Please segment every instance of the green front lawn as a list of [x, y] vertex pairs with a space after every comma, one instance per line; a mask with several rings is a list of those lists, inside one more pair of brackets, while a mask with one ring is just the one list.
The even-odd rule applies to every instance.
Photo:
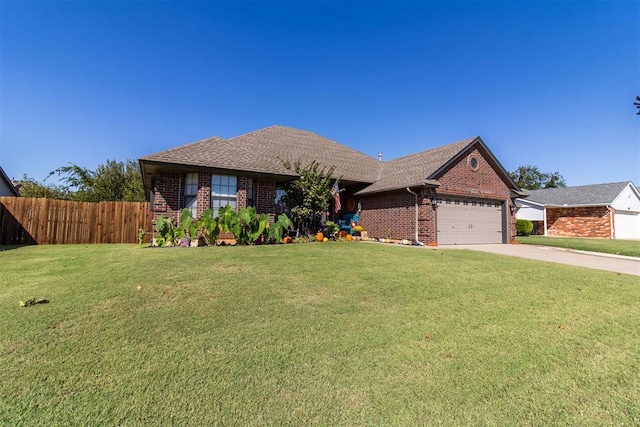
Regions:
[[598, 252], [636, 257], [640, 257], [640, 241], [611, 239], [581, 238], [549, 237], [541, 236], [518, 236], [516, 239], [519, 243], [551, 246], [579, 250], [594, 252]]
[[[128, 245], [33, 246], [0, 251], [0, 425], [354, 425], [638, 425], [640, 416], [640, 285], [634, 276], [464, 250], [427, 249], [351, 242], [239, 247], [151, 249]], [[51, 303], [20, 308], [18, 301], [42, 296]]]

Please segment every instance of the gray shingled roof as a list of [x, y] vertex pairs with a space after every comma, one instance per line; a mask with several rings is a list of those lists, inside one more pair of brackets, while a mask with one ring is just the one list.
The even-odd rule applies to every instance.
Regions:
[[367, 194], [404, 188], [422, 185], [426, 183], [437, 185], [437, 181], [432, 180], [433, 174], [454, 157], [477, 139], [476, 137], [454, 143], [393, 160], [384, 163], [379, 180], [355, 194]]
[[589, 185], [559, 188], [553, 188], [537, 190], [529, 190], [528, 201], [532, 201], [543, 205], [552, 206], [573, 206], [604, 205], [611, 204], [630, 182], [618, 182], [613, 183]]
[[314, 160], [324, 167], [335, 167], [335, 177], [341, 176], [344, 183], [372, 184], [355, 194], [369, 194], [428, 184], [438, 185], [437, 174], [463, 151], [473, 144], [486, 151], [489, 158], [509, 181], [509, 176], [478, 137], [471, 138], [408, 156], [384, 162], [314, 133], [302, 130], [281, 126], [273, 126], [226, 140], [218, 137], [203, 140], [140, 158], [145, 178], [145, 187], [149, 186], [153, 175], [157, 170], [175, 165], [182, 168], [191, 167], [233, 171], [242, 171], [281, 177], [283, 179], [297, 176], [283, 166], [281, 159], [292, 162], [299, 160], [304, 166]]
[[147, 161], [242, 171], [289, 176], [296, 176], [284, 167], [280, 159], [292, 162], [300, 160], [303, 166], [314, 160], [326, 168], [335, 167], [335, 176], [343, 176], [343, 180], [368, 183], [376, 180], [381, 164], [377, 159], [311, 132], [282, 126], [273, 126], [226, 140], [216, 137], [185, 145], [141, 158], [142, 161]]

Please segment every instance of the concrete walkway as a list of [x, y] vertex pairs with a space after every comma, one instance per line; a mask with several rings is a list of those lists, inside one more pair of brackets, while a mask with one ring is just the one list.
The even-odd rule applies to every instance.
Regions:
[[439, 246], [438, 249], [465, 249], [474, 250], [509, 256], [521, 257], [526, 258], [571, 265], [584, 267], [640, 276], [640, 258], [600, 253], [580, 251], [568, 249], [545, 246], [540, 246], [524, 244], [483, 244], [481, 245], [447, 245]]

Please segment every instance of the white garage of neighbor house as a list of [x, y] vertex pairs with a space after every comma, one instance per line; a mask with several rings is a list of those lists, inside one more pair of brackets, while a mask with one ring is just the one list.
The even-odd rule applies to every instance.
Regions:
[[632, 182], [613, 183], [538, 190], [531, 190], [528, 199], [516, 199], [517, 210], [516, 219], [528, 219], [534, 223], [534, 234], [542, 234], [546, 236], [583, 237], [596, 237], [616, 239], [640, 239], [640, 193]]

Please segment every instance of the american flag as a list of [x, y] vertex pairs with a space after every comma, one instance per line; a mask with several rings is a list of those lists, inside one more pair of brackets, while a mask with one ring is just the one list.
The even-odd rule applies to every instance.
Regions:
[[339, 212], [341, 208], [341, 204], [340, 200], [339, 189], [337, 181], [336, 181], [332, 190], [332, 192], [334, 199], [334, 209], [335, 213]]

